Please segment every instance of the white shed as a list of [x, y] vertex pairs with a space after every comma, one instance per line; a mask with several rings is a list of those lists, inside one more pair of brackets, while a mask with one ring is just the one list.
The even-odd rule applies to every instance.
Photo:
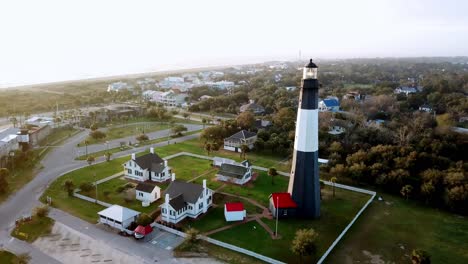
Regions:
[[231, 159], [218, 157], [214, 157], [213, 160], [213, 166], [220, 167], [221, 167], [221, 165], [225, 163], [229, 164], [233, 164], [237, 163], [235, 161]]
[[152, 184], [146, 183], [139, 183], [136, 187], [136, 199], [142, 201], [142, 206], [146, 207], [147, 206], [161, 197], [161, 191], [160, 187], [157, 186]]
[[98, 211], [99, 218], [99, 222], [121, 230], [127, 228], [131, 223], [135, 221], [140, 214], [141, 213], [118, 205], [113, 205], [105, 209], [99, 212]]
[[224, 212], [226, 221], [243, 221], [246, 216], [246, 211], [244, 208], [243, 204], [239, 202], [235, 202], [233, 203], [226, 203], [224, 208]]

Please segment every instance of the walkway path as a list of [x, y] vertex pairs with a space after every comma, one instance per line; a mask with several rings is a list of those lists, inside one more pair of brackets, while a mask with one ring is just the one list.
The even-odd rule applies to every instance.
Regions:
[[208, 236], [213, 234], [216, 233], [232, 228], [249, 222], [254, 221], [258, 218], [256, 217], [252, 217], [244, 219], [244, 221], [234, 223], [229, 225], [223, 226], [223, 227], [212, 230], [205, 233], [202, 235]]

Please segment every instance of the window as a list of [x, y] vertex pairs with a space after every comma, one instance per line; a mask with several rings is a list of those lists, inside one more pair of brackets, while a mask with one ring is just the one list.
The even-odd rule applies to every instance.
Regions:
[[143, 193], [141, 192], [139, 192], [139, 196], [142, 197], [143, 197]]
[[132, 170], [130, 169], [128, 169], [128, 174], [132, 174]]
[[202, 209], [203, 205], [203, 202], [199, 204], [199, 209]]
[[163, 209], [161, 210], [164, 215], [166, 213], [166, 209], [165, 208], [161, 208]]

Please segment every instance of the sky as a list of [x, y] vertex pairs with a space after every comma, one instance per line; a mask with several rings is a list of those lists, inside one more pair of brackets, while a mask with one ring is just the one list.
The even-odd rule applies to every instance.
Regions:
[[468, 56], [468, 1], [452, 0], [293, 0], [282, 1], [248, 0], [225, 1], [205, 0], [182, 1], [178, 0], [153, 1], [131, 0], [126, 1], [112, 0], [56, 0], [27, 1], [17, 0], [1, 0], [0, 5], [0, 87], [126, 74], [195, 67], [251, 63], [272, 60], [297, 60], [301, 49], [302, 58], [410, 57], [421, 56]]

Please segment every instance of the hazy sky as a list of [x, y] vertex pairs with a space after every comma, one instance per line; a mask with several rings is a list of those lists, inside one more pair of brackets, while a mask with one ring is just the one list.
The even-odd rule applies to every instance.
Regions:
[[304, 57], [312, 56], [316, 58], [396, 56], [445, 56], [468, 55], [468, 1], [456, 0], [342, 0], [264, 1], [256, 0], [217, 1], [200, 0], [182, 1], [94, 0], [60, 1], [39, 0], [24, 1], [18, 0], [0, 0], [0, 86], [35, 83], [168, 69], [239, 63], [258, 62], [271, 59], [295, 59], [301, 49]]

